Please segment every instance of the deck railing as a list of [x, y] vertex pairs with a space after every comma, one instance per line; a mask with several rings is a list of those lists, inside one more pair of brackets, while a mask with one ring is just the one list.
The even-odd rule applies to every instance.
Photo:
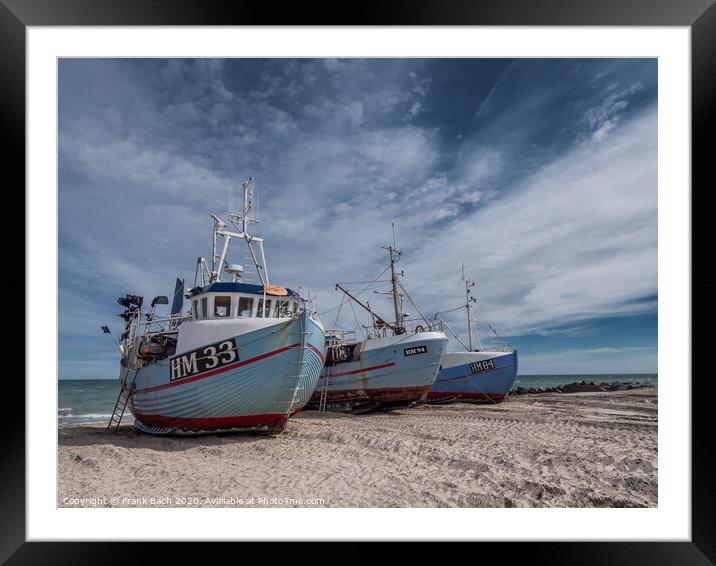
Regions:
[[356, 342], [356, 334], [354, 330], [327, 329], [324, 331], [325, 335], [325, 341], [330, 344], [335, 343]]

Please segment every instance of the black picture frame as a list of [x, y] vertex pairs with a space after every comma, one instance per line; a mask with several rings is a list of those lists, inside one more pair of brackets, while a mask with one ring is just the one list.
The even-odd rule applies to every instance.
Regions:
[[[61, 0], [0, 0], [0, 122], [5, 139], [5, 164], [6, 194], [25, 184], [25, 42], [27, 26], [204, 25], [452, 25], [687, 26], [691, 27], [692, 71], [692, 184], [707, 191], [706, 180], [712, 156], [709, 143], [716, 92], [716, 7], [711, 0], [606, 0], [599, 2], [580, 0], [399, 0], [350, 4], [286, 3], [279, 8], [269, 3], [207, 0]], [[480, 543], [480, 559], [528, 560], [532, 563], [570, 564], [621, 564], [625, 563], [703, 565], [716, 563], [716, 491], [712, 478], [716, 460], [709, 416], [708, 374], [691, 379], [691, 368], [684, 366], [684, 381], [692, 380], [692, 537], [690, 542], [592, 542]], [[7, 405], [6, 425], [2, 435], [3, 456], [0, 471], [0, 560], [12, 564], [97, 564], [146, 561], [159, 551], [164, 561], [186, 552], [185, 545], [167, 544], [144, 545], [140, 550], [135, 543], [25, 542], [25, 479], [24, 382], [8, 374], [4, 380]], [[422, 544], [412, 547], [422, 554]]]

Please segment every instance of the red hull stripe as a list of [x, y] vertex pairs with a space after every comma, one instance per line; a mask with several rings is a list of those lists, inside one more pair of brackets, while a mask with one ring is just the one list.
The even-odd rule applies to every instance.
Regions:
[[497, 401], [503, 400], [506, 394], [470, 392], [442, 392], [430, 391], [428, 395], [428, 399], [456, 398], [457, 399], [461, 398], [472, 399], [489, 399]]
[[296, 347], [300, 346], [300, 342], [245, 360], [241, 361], [207, 372], [198, 375], [168, 383], [144, 389], [135, 390], [133, 394], [154, 392], [159, 390], [192, 382], [234, 369], [279, 354]]
[[309, 343], [307, 345], [311, 350], [317, 354], [322, 362], [326, 361], [325, 360], [324, 355], [315, 347]]
[[350, 375], [366, 372], [393, 366], [395, 365], [395, 362], [391, 362], [386, 364], [355, 370], [339, 373], [327, 375], [324, 374], [323, 377], [327, 377], [332, 378], [341, 376]]
[[135, 418], [145, 425], [151, 427], [169, 428], [174, 427], [185, 430], [226, 429], [226, 428], [247, 427], [262, 425], [271, 426], [275, 426], [288, 418], [287, 414], [268, 414], [237, 416], [197, 418], [177, 417], [158, 415], [147, 415], [136, 413]]

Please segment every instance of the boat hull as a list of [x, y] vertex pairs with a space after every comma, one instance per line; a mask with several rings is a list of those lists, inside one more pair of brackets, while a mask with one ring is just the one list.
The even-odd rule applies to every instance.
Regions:
[[445, 354], [442, 367], [426, 399], [430, 402], [439, 402], [464, 401], [480, 403], [501, 402], [512, 389], [517, 373], [517, 355], [516, 350], [508, 353], [498, 352], [450, 352]]
[[[237, 359], [226, 365], [172, 380], [171, 358], [151, 363], [138, 371], [129, 405], [135, 420], [135, 427], [144, 432], [159, 434], [190, 434], [237, 430], [250, 430], [273, 433], [281, 431], [290, 416], [300, 410], [309, 400], [316, 386], [324, 360], [324, 332], [319, 322], [305, 312], [294, 318], [284, 320], [278, 319], [276, 324], [231, 337], [235, 341]], [[121, 378], [131, 377], [124, 368]]]
[[436, 377], [448, 341], [444, 335], [435, 331], [368, 340], [360, 344], [366, 346], [356, 360], [324, 368], [313, 396], [308, 404], [308, 408], [319, 408], [324, 393], [326, 410], [346, 412], [366, 412], [372, 410], [385, 410], [409, 406], [424, 401]]

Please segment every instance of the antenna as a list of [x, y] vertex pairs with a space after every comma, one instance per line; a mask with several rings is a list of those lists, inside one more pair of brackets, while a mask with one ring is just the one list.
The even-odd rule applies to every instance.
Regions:
[[[232, 207], [230, 202], [228, 217], [231, 223], [244, 233], [248, 234], [248, 228], [250, 224], [254, 224], [259, 222], [257, 211], [257, 200], [254, 195], [253, 186], [253, 177], [249, 177], [241, 183], [243, 191], [243, 205], [240, 211], [231, 210]], [[230, 189], [230, 201], [231, 199], [231, 187]]]
[[260, 214], [259, 203], [259, 199], [260, 193], [254, 193], [253, 188], [254, 182], [252, 176], [251, 179], [252, 208], [254, 215], [256, 224], [259, 222]]
[[228, 211], [227, 209], [228, 217], [230, 218], [233, 211], [232, 208], [232, 193], [233, 185], [229, 183], [228, 194]]

